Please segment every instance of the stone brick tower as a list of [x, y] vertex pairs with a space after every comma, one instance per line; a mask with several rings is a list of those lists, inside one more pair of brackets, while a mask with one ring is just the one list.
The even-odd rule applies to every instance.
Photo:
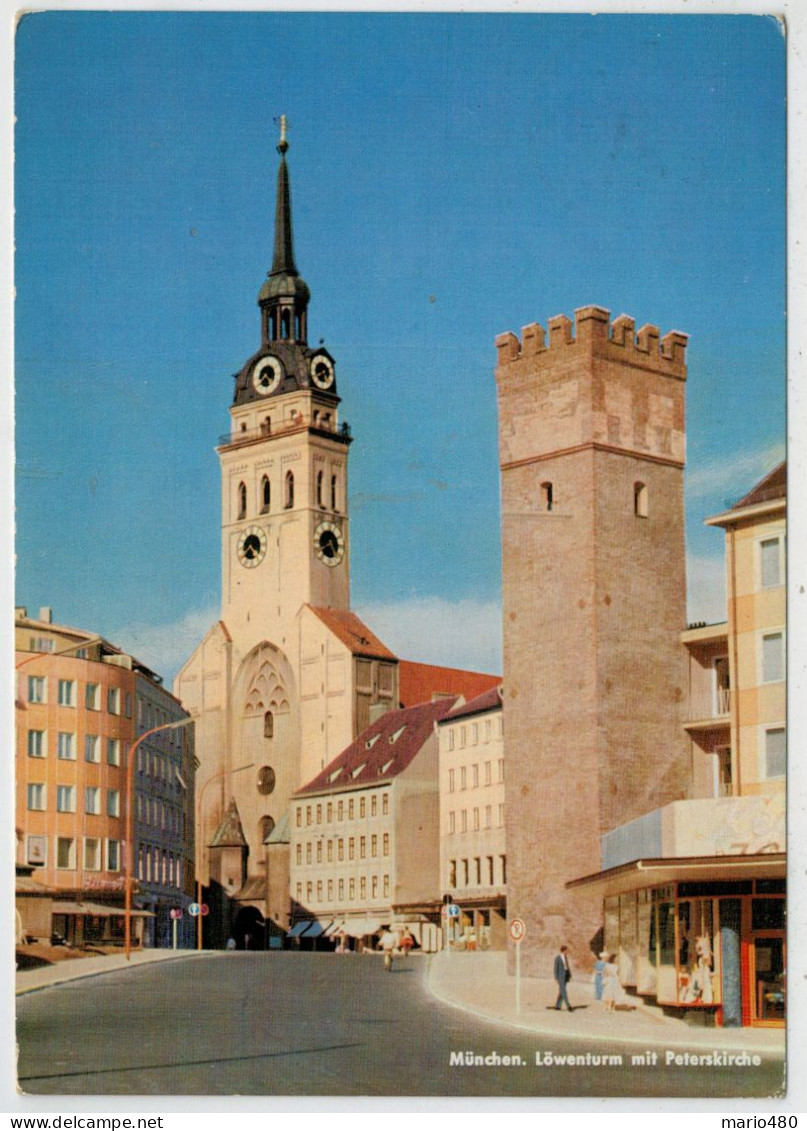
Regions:
[[496, 339], [503, 538], [504, 698], [507, 789], [508, 914], [523, 917], [528, 929], [521, 956], [526, 974], [546, 975], [557, 947], [565, 942], [571, 946], [573, 963], [588, 965], [602, 921], [600, 897], [566, 891], [565, 882], [600, 870], [600, 837], [605, 831], [686, 794], [688, 777], [682, 721], [686, 666], [678, 635], [685, 625], [685, 559], [683, 506], [685, 349], [687, 336], [673, 331], [660, 340], [658, 328], [646, 325], [635, 334], [633, 320], [623, 315], [610, 324], [608, 310], [590, 306], [549, 321], [549, 343], [537, 323], [524, 328], [521, 342], [510, 332]]

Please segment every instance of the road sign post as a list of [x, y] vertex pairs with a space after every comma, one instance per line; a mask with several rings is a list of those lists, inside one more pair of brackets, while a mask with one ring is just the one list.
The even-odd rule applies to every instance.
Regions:
[[519, 918], [514, 918], [509, 925], [509, 936], [515, 946], [515, 979], [516, 1001], [516, 1013], [521, 1013], [520, 976], [520, 946], [526, 934], [526, 926], [523, 920]]
[[172, 941], [174, 950], [178, 949], [177, 937], [178, 927], [178, 923], [182, 916], [182, 909], [170, 909], [170, 915], [172, 922]]

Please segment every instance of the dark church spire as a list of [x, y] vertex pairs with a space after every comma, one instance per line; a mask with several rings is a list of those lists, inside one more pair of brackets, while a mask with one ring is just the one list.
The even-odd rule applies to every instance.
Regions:
[[258, 300], [262, 310], [263, 342], [289, 340], [305, 343], [307, 329], [306, 322], [307, 306], [310, 296], [307, 285], [299, 275], [294, 259], [291, 199], [286, 153], [289, 147], [286, 137], [286, 115], [281, 117], [281, 137], [277, 149], [281, 157], [277, 181], [273, 261], [267, 279], [260, 292]]

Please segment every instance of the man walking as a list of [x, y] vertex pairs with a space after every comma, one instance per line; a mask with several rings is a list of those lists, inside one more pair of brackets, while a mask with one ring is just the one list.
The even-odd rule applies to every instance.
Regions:
[[558, 994], [555, 1006], [555, 1010], [561, 1010], [564, 1002], [569, 1012], [573, 1011], [567, 993], [567, 984], [571, 978], [571, 971], [568, 956], [568, 946], [562, 945], [554, 960], [554, 978], [558, 985]]

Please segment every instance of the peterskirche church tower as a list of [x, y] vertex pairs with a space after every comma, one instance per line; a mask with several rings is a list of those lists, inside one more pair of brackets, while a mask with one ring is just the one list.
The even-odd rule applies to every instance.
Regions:
[[[260, 345], [237, 372], [230, 410], [231, 432], [220, 440], [222, 601], [221, 616], [177, 675], [173, 690], [196, 719], [198, 841], [202, 849], [203, 883], [209, 879], [258, 922], [264, 917], [281, 931], [288, 923], [288, 886], [283, 874], [284, 819], [291, 793], [315, 776], [362, 731], [378, 712], [398, 705], [397, 659], [350, 610], [348, 484], [349, 426], [339, 420], [336, 361], [322, 345], [308, 345], [309, 290], [295, 265], [285, 117], [281, 121], [272, 266], [259, 293]], [[212, 920], [205, 932], [217, 935]]]

